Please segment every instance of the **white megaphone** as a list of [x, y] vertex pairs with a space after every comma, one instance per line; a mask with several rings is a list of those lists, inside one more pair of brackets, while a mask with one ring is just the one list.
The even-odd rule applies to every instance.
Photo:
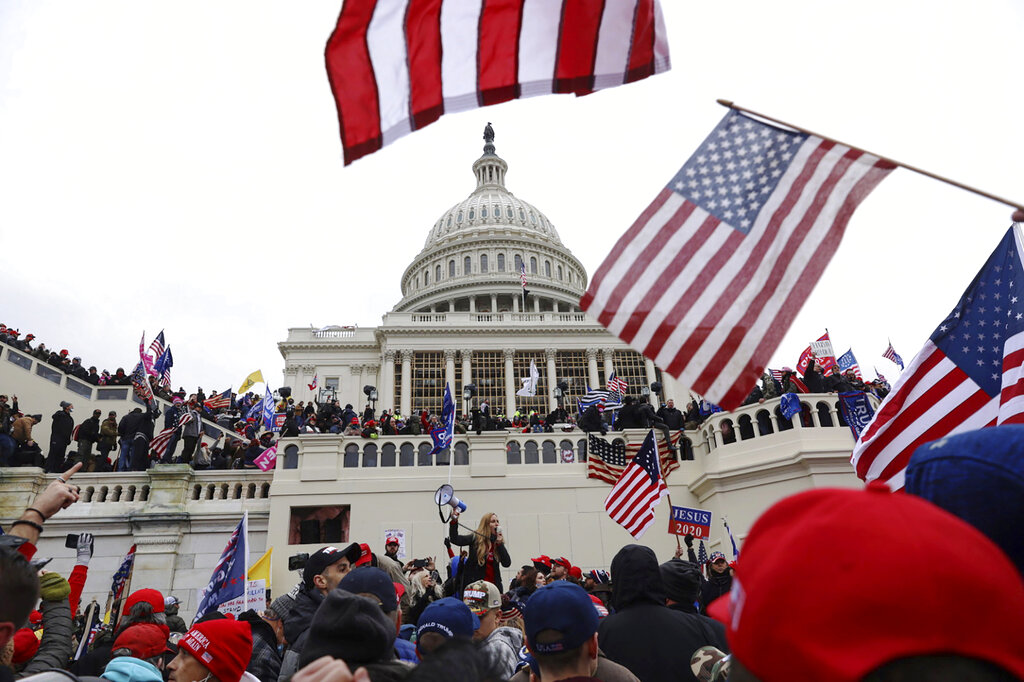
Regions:
[[457, 510], [461, 513], [467, 511], [467, 504], [455, 496], [453, 488], [450, 484], [444, 484], [435, 491], [434, 501], [439, 507], [443, 505], [448, 505]]

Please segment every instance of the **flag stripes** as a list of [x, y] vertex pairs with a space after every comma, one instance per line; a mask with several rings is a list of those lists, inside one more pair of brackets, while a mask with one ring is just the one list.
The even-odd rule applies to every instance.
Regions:
[[[587, 476], [613, 484], [620, 478], [627, 465], [636, 456], [643, 443], [634, 443], [627, 446], [620, 438], [610, 441], [590, 433], [588, 439]], [[659, 452], [662, 472], [665, 477], [681, 465], [670, 455], [663, 436], [658, 433]], [[672, 435], [672, 444], [677, 447], [682, 436], [682, 431], [674, 431]]]
[[668, 492], [661, 470], [654, 433], [650, 431], [636, 456], [626, 467], [622, 475], [612, 488], [605, 502], [605, 508], [612, 519], [621, 525], [635, 538], [640, 538], [655, 520], [654, 508]]
[[179, 417], [177, 425], [163, 430], [155, 436], [150, 443], [150, 449], [155, 459], [159, 459], [163, 457], [175, 432], [184, 425], [192, 421], [193, 418], [190, 412], [186, 412]]
[[346, 165], [438, 119], [441, 115], [525, 97], [554, 93], [582, 94], [638, 80], [669, 69], [669, 52], [663, 17], [657, 0], [500, 0], [469, 2], [462, 0], [346, 0], [325, 50], [326, 69], [337, 107]]
[[[754, 203], [757, 212], [748, 229], [724, 222], [693, 200], [681, 195], [688, 166], [705, 162], [704, 146], [620, 239], [593, 278], [580, 306], [623, 340], [701, 394], [731, 410], [743, 401], [836, 249], [851, 214], [860, 201], [893, 167], [867, 154], [811, 136], [803, 136], [772, 194]], [[774, 135], [783, 131], [755, 122], [751, 133]]]

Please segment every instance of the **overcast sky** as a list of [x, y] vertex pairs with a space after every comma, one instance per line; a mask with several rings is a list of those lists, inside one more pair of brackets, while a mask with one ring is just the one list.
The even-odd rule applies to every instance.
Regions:
[[[163, 328], [174, 353], [173, 385], [222, 389], [260, 367], [274, 388], [281, 385], [283, 361], [276, 347], [291, 326], [341, 324], [375, 325], [402, 298], [398, 281], [438, 217], [475, 188], [470, 166], [481, 153], [483, 125], [493, 121], [498, 152], [509, 164], [510, 191], [544, 211], [591, 275], [614, 243], [726, 112], [714, 101], [721, 96], [831, 137], [1024, 202], [1021, 57], [1024, 5], [1016, 0], [963, 2], [663, 2], [674, 67], [669, 73], [586, 97], [545, 96], [452, 115], [344, 168], [335, 111], [324, 70], [323, 50], [340, 8], [339, 1], [183, 0], [172, 4], [119, 1], [0, 0], [0, 260], [4, 277], [0, 320], [101, 368], [132, 367], [143, 329], [149, 339]], [[838, 354], [852, 346], [863, 368], [875, 366], [893, 380], [898, 370], [881, 357], [889, 337], [907, 362], [952, 307], [1010, 224], [1010, 208], [899, 169], [866, 199], [851, 221], [841, 247], [774, 357], [772, 366], [793, 365], [804, 346], [828, 327]]]

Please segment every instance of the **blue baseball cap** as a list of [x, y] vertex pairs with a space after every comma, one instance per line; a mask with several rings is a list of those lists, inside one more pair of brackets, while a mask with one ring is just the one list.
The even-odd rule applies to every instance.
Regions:
[[447, 638], [462, 637], [471, 638], [480, 625], [479, 619], [464, 602], [453, 597], [447, 597], [431, 603], [422, 613], [417, 623], [417, 639], [427, 632], [435, 632], [443, 635]]
[[368, 595], [373, 595], [380, 604], [384, 612], [394, 612], [398, 607], [398, 599], [395, 585], [388, 574], [378, 568], [370, 566], [362, 566], [352, 570], [342, 578], [338, 587], [353, 594]]
[[[580, 586], [567, 581], [558, 581], [537, 589], [526, 604], [526, 610], [524, 614], [525, 632], [530, 651], [537, 654], [559, 653], [580, 647], [597, 632], [599, 621], [598, 614], [590, 597]], [[538, 634], [546, 630], [553, 630], [563, 635], [559, 640], [543, 643], [537, 641]]]

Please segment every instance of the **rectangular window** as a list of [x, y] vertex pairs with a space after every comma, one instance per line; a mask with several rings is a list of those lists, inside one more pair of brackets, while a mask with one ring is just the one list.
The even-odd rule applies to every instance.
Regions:
[[9, 349], [7, 353], [7, 360], [12, 363], [17, 365], [25, 369], [31, 369], [32, 361], [30, 357], [24, 356]]
[[486, 398], [489, 403], [491, 416], [494, 417], [500, 414], [506, 414], [505, 397], [504, 355], [502, 351], [475, 351], [473, 355], [472, 368], [473, 379], [478, 391], [476, 398], [478, 404]]
[[350, 505], [335, 505], [318, 507], [291, 507], [290, 511], [289, 532], [288, 544], [293, 545], [304, 544], [349, 543], [350, 511]]
[[36, 374], [54, 383], [59, 384], [61, 380], [62, 373], [51, 368], [42, 363], [38, 363], [36, 369]]
[[128, 400], [128, 388], [124, 387], [119, 388], [101, 388], [97, 389], [97, 400]]
[[626, 351], [615, 351], [613, 357], [613, 367], [618, 378], [628, 381], [628, 394], [639, 397], [642, 387], [647, 385], [655, 379], [647, 380], [644, 357], [635, 351], [630, 350]]
[[517, 391], [523, 387], [523, 379], [529, 378], [531, 359], [535, 362], [539, 375], [536, 390], [536, 395], [532, 397], [516, 396], [516, 409], [522, 416], [528, 416], [532, 411], [536, 411], [542, 418], [548, 414], [549, 410], [548, 396], [549, 392], [546, 368], [546, 357], [544, 351], [520, 351], [516, 353], [513, 365], [515, 378], [514, 383]]
[[432, 414], [440, 414], [442, 406], [445, 380], [445, 362], [443, 352], [436, 351], [414, 353], [412, 364], [411, 399], [411, 408], [413, 415], [418, 415], [421, 410], [426, 410]]
[[69, 376], [66, 380], [66, 387], [73, 392], [86, 398], [91, 400], [92, 392], [91, 387], [76, 380]]
[[569, 414], [578, 412], [577, 400], [586, 394], [588, 385], [588, 366], [585, 351], [559, 351], [556, 360], [556, 375], [559, 380], [565, 380], [570, 386], [563, 399], [563, 405]]

